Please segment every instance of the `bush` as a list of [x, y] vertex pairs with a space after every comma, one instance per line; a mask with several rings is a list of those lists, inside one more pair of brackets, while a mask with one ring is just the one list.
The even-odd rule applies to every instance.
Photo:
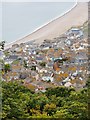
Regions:
[[46, 66], [46, 62], [40, 62], [40, 64], [39, 62], [40, 66], [45, 67]]

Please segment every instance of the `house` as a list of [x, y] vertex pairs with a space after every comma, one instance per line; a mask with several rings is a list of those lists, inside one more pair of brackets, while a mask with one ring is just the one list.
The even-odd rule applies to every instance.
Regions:
[[52, 52], [51, 54], [47, 54], [46, 56], [46, 60], [51, 61], [52, 61], [54, 56]]
[[69, 30], [66, 34], [68, 37], [69, 38], [71, 39], [80, 38], [80, 39], [83, 38], [83, 33], [80, 29], [76, 28], [73, 28]]
[[18, 46], [21, 48], [25, 48], [25, 44], [27, 43], [22, 43]]
[[40, 46], [41, 49], [43, 50], [47, 50], [53, 46], [49, 43], [51, 42], [43, 42]]
[[33, 78], [37, 78], [38, 79], [37, 73], [35, 71], [31, 71], [31, 73], [30, 73], [32, 77]]
[[43, 68], [39, 70], [39, 73], [47, 73], [47, 70], [44, 68]]
[[5, 56], [4, 52], [0, 50], [0, 59], [4, 59], [5, 57]]
[[39, 56], [36, 56], [36, 60], [38, 63], [43, 61], [43, 57]]
[[10, 49], [11, 52], [15, 52], [16, 48], [20, 47], [19, 46], [18, 44], [16, 44], [12, 45], [12, 47]]
[[75, 77], [78, 75], [78, 71], [77, 70], [71, 75]]
[[68, 77], [64, 79], [63, 82], [67, 82], [70, 81], [69, 77]]
[[14, 61], [18, 59], [18, 56], [16, 55], [11, 55], [9, 56], [5, 58], [4, 57], [5, 64], [10, 64]]
[[35, 91], [38, 87], [34, 84], [30, 83], [28, 84], [29, 83], [24, 83], [25, 86], [29, 89]]
[[28, 77], [24, 80], [25, 84], [31, 83], [32, 81], [33, 80], [29, 77]]
[[18, 64], [19, 65], [16, 65], [12, 64], [11, 66], [12, 72], [16, 72], [19, 73], [21, 71], [22, 67], [22, 66]]
[[17, 55], [16, 55], [10, 55], [8, 59], [13, 61], [19, 58], [18, 57]]
[[58, 62], [55, 62], [53, 65], [54, 72], [55, 71], [57, 71], [58, 67], [60, 70]]
[[48, 83], [48, 81], [53, 82], [54, 78], [52, 77], [47, 76], [43, 76], [42, 79], [43, 81], [47, 81]]
[[26, 79], [29, 75], [26, 73], [22, 72], [21, 74], [20, 72], [19, 78], [22, 79]]
[[71, 87], [73, 85], [69, 82], [67, 82], [63, 85], [66, 87]]
[[72, 43], [72, 41], [70, 39], [66, 39], [65, 42], [65, 44], [70, 46]]
[[54, 69], [53, 68], [53, 64], [55, 64], [51, 61], [52, 62], [48, 62], [46, 65], [46, 67]]
[[7, 79], [9, 81], [14, 80], [18, 80], [19, 78], [19, 74], [15, 72], [8, 72], [6, 80]]
[[77, 67], [72, 65], [73, 66], [69, 66], [68, 68], [68, 72], [69, 71], [72, 72], [70, 71], [75, 72], [77, 69]]
[[88, 59], [86, 54], [84, 53], [80, 53], [76, 55], [75, 60], [76, 63], [82, 63], [87, 62]]
[[1, 71], [4, 67], [3, 63], [1, 61], [0, 64], [0, 73]]
[[40, 92], [38, 91], [45, 92], [46, 91], [44, 87], [38, 86], [38, 88], [34, 91], [36, 92]]

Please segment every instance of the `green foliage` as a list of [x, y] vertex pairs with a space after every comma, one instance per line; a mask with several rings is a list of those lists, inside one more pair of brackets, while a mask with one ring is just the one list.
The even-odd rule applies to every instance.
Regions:
[[1, 43], [0, 41], [0, 47], [3, 51], [4, 50], [5, 42], [6, 41], [2, 41]]
[[5, 64], [4, 67], [5, 74], [6, 73], [11, 70], [9, 69], [11, 68], [10, 64]]
[[10, 119], [11, 120], [23, 119], [40, 118], [43, 120], [45, 118], [59, 118], [67, 120], [74, 119], [84, 120], [87, 119], [87, 113], [88, 115], [87, 108], [87, 88], [83, 88], [85, 89], [79, 91], [75, 91], [73, 88], [59, 87], [55, 88], [51, 88], [47, 89], [45, 93], [39, 92], [41, 93], [35, 93], [25, 87], [20, 83], [22, 82], [4, 82], [3, 80], [2, 85], [2, 120], [4, 119], [6, 120]]
[[45, 67], [46, 66], [46, 62], [41, 62], [39, 63], [41, 67]]
[[56, 95], [57, 98], [59, 96], [64, 97], [68, 97], [71, 91], [74, 91], [73, 87], [71, 90], [71, 88], [59, 87], [55, 87], [57, 88], [52, 89], [54, 88], [48, 88], [46, 92], [46, 94], [47, 96]]
[[24, 67], [27, 68], [28, 66], [26, 61], [24, 59]]
[[90, 77], [89, 77], [86, 83], [86, 85], [90, 90]]
[[68, 104], [67, 102], [63, 107], [62, 106], [58, 112], [57, 110], [57, 114], [56, 112], [55, 117], [57, 117], [67, 119], [76, 119], [83, 120], [87, 119], [87, 105], [76, 101]]
[[36, 70], [36, 66], [31, 66], [31, 70], [35, 71]]
[[13, 64], [18, 64], [19, 62], [18, 58], [17, 60], [13, 61]]
[[47, 112], [47, 115], [51, 115], [50, 116], [54, 114], [56, 111], [56, 105], [52, 103], [50, 104], [46, 104], [44, 108], [45, 112]]
[[4, 51], [4, 53], [6, 57], [10, 55], [9, 51], [5, 50], [7, 51]]
[[28, 113], [26, 113], [27, 104], [28, 100], [29, 102], [30, 96], [33, 92], [32, 92], [28, 89], [23, 86], [19, 83], [15, 82], [7, 82], [9, 83], [2, 82], [2, 104], [3, 102], [2, 106], [3, 110], [2, 108], [2, 118], [6, 118], [5, 119], [9, 118], [10, 119], [15, 118], [19, 119], [17, 118], [21, 118], [25, 116], [28, 116]]

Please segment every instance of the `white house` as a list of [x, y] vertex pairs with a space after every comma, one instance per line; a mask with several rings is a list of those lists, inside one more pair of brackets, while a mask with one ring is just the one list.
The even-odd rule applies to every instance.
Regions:
[[53, 77], [45, 76], [41, 78], [43, 79], [41, 80], [45, 81], [49, 81], [49, 79], [52, 83], [54, 79]]

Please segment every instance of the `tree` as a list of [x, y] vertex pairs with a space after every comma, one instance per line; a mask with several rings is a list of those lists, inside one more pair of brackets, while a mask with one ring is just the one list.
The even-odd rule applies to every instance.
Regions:
[[31, 70], [35, 70], [34, 71], [36, 70], [36, 66], [31, 66]]
[[28, 112], [27, 111], [27, 104], [30, 99], [30, 95], [31, 96], [33, 92], [32, 92], [28, 89], [26, 88], [18, 82], [2, 82], [2, 118], [7, 120], [9, 119], [13, 119], [11, 120], [15, 119], [24, 118], [28, 118], [29, 116]]
[[27, 68], [28, 66], [26, 61], [24, 59], [24, 67]]
[[5, 41], [1, 41], [3, 42], [0, 42], [1, 49], [4, 50], [5, 45]]
[[6, 82], [2, 81], [2, 120], [6, 120], [11, 119], [11, 120], [16, 119], [14, 120], [21, 119], [37, 118], [41, 118], [42, 120], [45, 118], [56, 118], [68, 120], [73, 119], [86, 120], [88, 117], [88, 113], [87, 95], [87, 90], [85, 87], [84, 89], [79, 91], [75, 91], [73, 88], [69, 88], [61, 87], [51, 88], [47, 89], [45, 93], [39, 92], [40, 93], [35, 93], [33, 92], [29, 89], [24, 86], [20, 81]]
[[10, 64], [5, 64], [4, 67], [5, 74], [6, 73], [9, 71], [10, 71], [11, 67]]
[[86, 88], [87, 86], [89, 90], [90, 88], [90, 75], [86, 83]]
[[40, 64], [39, 62], [40, 66], [45, 67], [46, 66], [46, 62], [40, 62]]
[[69, 103], [64, 104], [64, 106], [60, 108], [60, 110], [56, 112], [57, 113], [53, 116], [55, 117], [62, 118], [66, 120], [71, 119], [76, 119], [83, 120], [87, 119], [87, 104], [85, 104], [75, 101], [76, 102], [72, 102], [68, 104]]
[[47, 115], [51, 115], [55, 114], [56, 110], [56, 105], [52, 103], [50, 104], [46, 104], [44, 108], [44, 111], [47, 112]]
[[59, 96], [64, 97], [68, 97], [70, 95], [71, 91], [75, 90], [72, 88], [68, 88], [61, 86], [63, 87], [50, 88], [47, 89], [46, 94], [47, 96], [56, 95], [57, 98]]

